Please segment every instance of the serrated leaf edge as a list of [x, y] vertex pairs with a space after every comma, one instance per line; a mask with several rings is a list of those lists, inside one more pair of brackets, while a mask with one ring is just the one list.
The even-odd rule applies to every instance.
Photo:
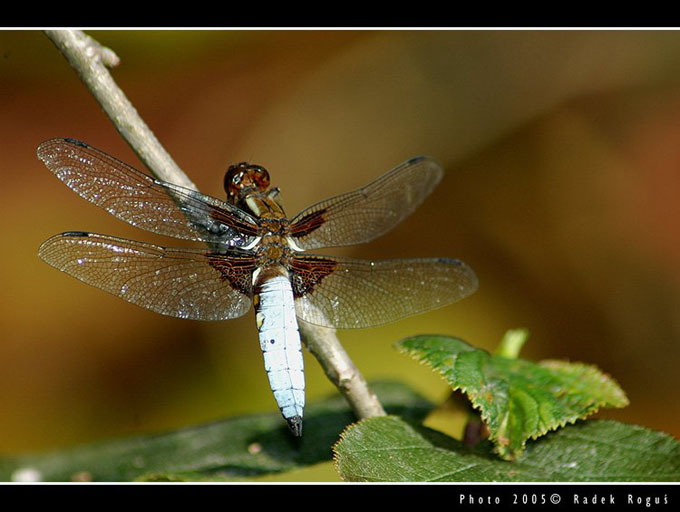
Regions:
[[[453, 386], [442, 372], [436, 368], [426, 359], [419, 357], [418, 351], [402, 346], [403, 342], [417, 338], [438, 337], [454, 338], [467, 344], [464, 340], [447, 335], [432, 335], [420, 335], [408, 337], [398, 341], [394, 345], [399, 351], [408, 355], [421, 364], [428, 367], [440, 376], [453, 391], [462, 391], [468, 398], [474, 409], [478, 411], [489, 432], [489, 437], [494, 445], [493, 451], [503, 459], [509, 461], [515, 460], [526, 450], [526, 443], [529, 439], [535, 440], [551, 432], [585, 419], [598, 412], [599, 409], [605, 406], [606, 402], [598, 402], [590, 407], [595, 410], [587, 411], [584, 415], [562, 421], [556, 425], [539, 430], [536, 434], [530, 435], [520, 440], [521, 444], [519, 449], [504, 451], [504, 445], [497, 434], [488, 429], [489, 421], [489, 415], [484, 412], [481, 403], [478, 399], [479, 395], [469, 392], [467, 388], [461, 385]], [[571, 362], [567, 360], [565, 362], [591, 368], [612, 381], [621, 392], [626, 403], [622, 406], [612, 406], [618, 408], [627, 406], [629, 402], [625, 393], [616, 380], [608, 374], [600, 370], [597, 366], [579, 362]], [[506, 413], [500, 423], [506, 422], [510, 413]], [[529, 361], [539, 366], [543, 361], [536, 362]], [[551, 359], [546, 362], [556, 361], [561, 362], [560, 360]], [[454, 363], [458, 354], [454, 354]], [[490, 358], [494, 356], [487, 352]], [[475, 350], [482, 350], [471, 346]]]
[[392, 415], [387, 415], [383, 416], [374, 416], [360, 419], [355, 422], [348, 425], [344, 428], [340, 434], [338, 439], [332, 446], [332, 451], [333, 457], [332, 457], [334, 469], [340, 476], [343, 481], [346, 481], [342, 471], [339, 465], [340, 461], [338, 459], [339, 454], [337, 449], [340, 444], [344, 441], [350, 430], [360, 426], [368, 420], [372, 420], [376, 418], [380, 418], [399, 417]]
[[[546, 359], [535, 363], [533, 363], [544, 367], [553, 363], [570, 364], [568, 365], [576, 366], [596, 372], [601, 376], [608, 380], [610, 384], [614, 386], [619, 393], [622, 401], [622, 405], [613, 404], [608, 407], [620, 408], [627, 407], [630, 403], [628, 398], [620, 383], [609, 373], [604, 371], [594, 364], [585, 363], [578, 361], [571, 361], [568, 359]], [[598, 407], [606, 406], [606, 402], [598, 402]]]

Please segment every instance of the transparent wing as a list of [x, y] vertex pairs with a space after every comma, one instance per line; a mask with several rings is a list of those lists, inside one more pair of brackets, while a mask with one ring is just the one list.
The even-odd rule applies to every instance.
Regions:
[[439, 163], [427, 157], [417, 157], [398, 166], [363, 188], [320, 202], [302, 211], [291, 221], [290, 234], [301, 250], [357, 244], [370, 241], [390, 230], [415, 210], [432, 191], [443, 177], [443, 171]]
[[91, 233], [71, 232], [53, 236], [42, 244], [39, 250], [39, 256], [48, 263], [86, 283], [111, 293], [129, 302], [164, 315], [197, 320], [222, 320], [241, 316], [249, 310], [251, 302], [252, 273], [256, 264], [252, 257], [232, 251], [221, 254], [198, 249], [175, 249]]
[[459, 260], [442, 258], [422, 259], [399, 259], [374, 261], [311, 255], [298, 255], [292, 259], [290, 267], [296, 305], [297, 316], [310, 323], [327, 327], [346, 328], [361, 328], [379, 325], [444, 306], [457, 301], [473, 293], [477, 288], [478, 281], [472, 269]]
[[246, 212], [227, 203], [195, 191], [157, 180], [91, 146], [73, 139], [52, 139], [41, 144], [37, 150], [37, 155], [54, 174], [76, 193], [120, 219], [142, 229], [167, 236], [235, 247], [247, 246], [255, 239], [259, 231], [257, 221]]

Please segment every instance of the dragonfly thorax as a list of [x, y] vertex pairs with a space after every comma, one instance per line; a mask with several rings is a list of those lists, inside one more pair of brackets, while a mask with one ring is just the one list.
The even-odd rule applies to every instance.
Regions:
[[275, 234], [269, 234], [262, 237], [254, 251], [258, 258], [260, 265], [264, 266], [273, 264], [284, 263], [287, 261], [292, 254], [292, 249], [288, 243], [286, 237]]

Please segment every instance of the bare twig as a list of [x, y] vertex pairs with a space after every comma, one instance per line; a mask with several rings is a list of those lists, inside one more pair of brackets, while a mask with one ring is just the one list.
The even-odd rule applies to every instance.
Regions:
[[101, 106], [125, 141], [129, 144], [141, 160], [159, 179], [196, 190], [196, 187], [186, 174], [181, 170], [160, 143], [122, 91], [116, 84], [106, 66], [118, 65], [119, 60], [115, 53], [81, 31], [71, 30], [47, 30], [46, 34], [66, 58]]
[[[107, 68], [118, 64], [118, 58], [115, 53], [81, 31], [69, 30], [50, 30], [45, 33], [63, 54], [102, 107], [119, 133], [156, 177], [165, 181], [196, 190], [196, 186], [172, 159], [114, 81]], [[333, 329], [321, 328], [300, 321], [300, 326], [305, 344], [321, 365], [328, 377], [345, 397], [356, 414], [360, 418], [385, 415], [385, 411], [359, 371], [341, 345]]]
[[362, 374], [354, 364], [340, 343], [334, 329], [326, 328], [300, 321], [299, 324], [303, 339], [310, 352], [317, 358], [328, 377], [346, 398], [359, 418], [365, 418], [386, 415], [385, 411], [376, 396], [370, 389]]

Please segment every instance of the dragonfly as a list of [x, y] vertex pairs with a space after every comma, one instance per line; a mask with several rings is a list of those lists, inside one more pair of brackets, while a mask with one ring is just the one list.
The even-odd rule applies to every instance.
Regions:
[[270, 175], [264, 167], [245, 162], [229, 165], [224, 178], [225, 201], [152, 177], [83, 142], [66, 137], [45, 141], [37, 149], [37, 157], [73, 191], [121, 220], [146, 231], [187, 241], [202, 242], [200, 247], [167, 247], [90, 232], [69, 231], [51, 237], [39, 247], [39, 256], [50, 265], [82, 281], [149, 310], [168, 316], [205, 321], [219, 321], [240, 317], [253, 308], [268, 381], [280, 411], [295, 436], [301, 436], [305, 396], [304, 368], [298, 319], [323, 327], [342, 329], [378, 326], [453, 303], [475, 292], [478, 282], [471, 267], [454, 258], [429, 258], [370, 260], [320, 255], [307, 252], [315, 249], [367, 243], [393, 228], [416, 209], [444, 177], [441, 165], [429, 157], [417, 157], [406, 161], [362, 188], [316, 203], [289, 219], [283, 210], [279, 188], [270, 188]]

